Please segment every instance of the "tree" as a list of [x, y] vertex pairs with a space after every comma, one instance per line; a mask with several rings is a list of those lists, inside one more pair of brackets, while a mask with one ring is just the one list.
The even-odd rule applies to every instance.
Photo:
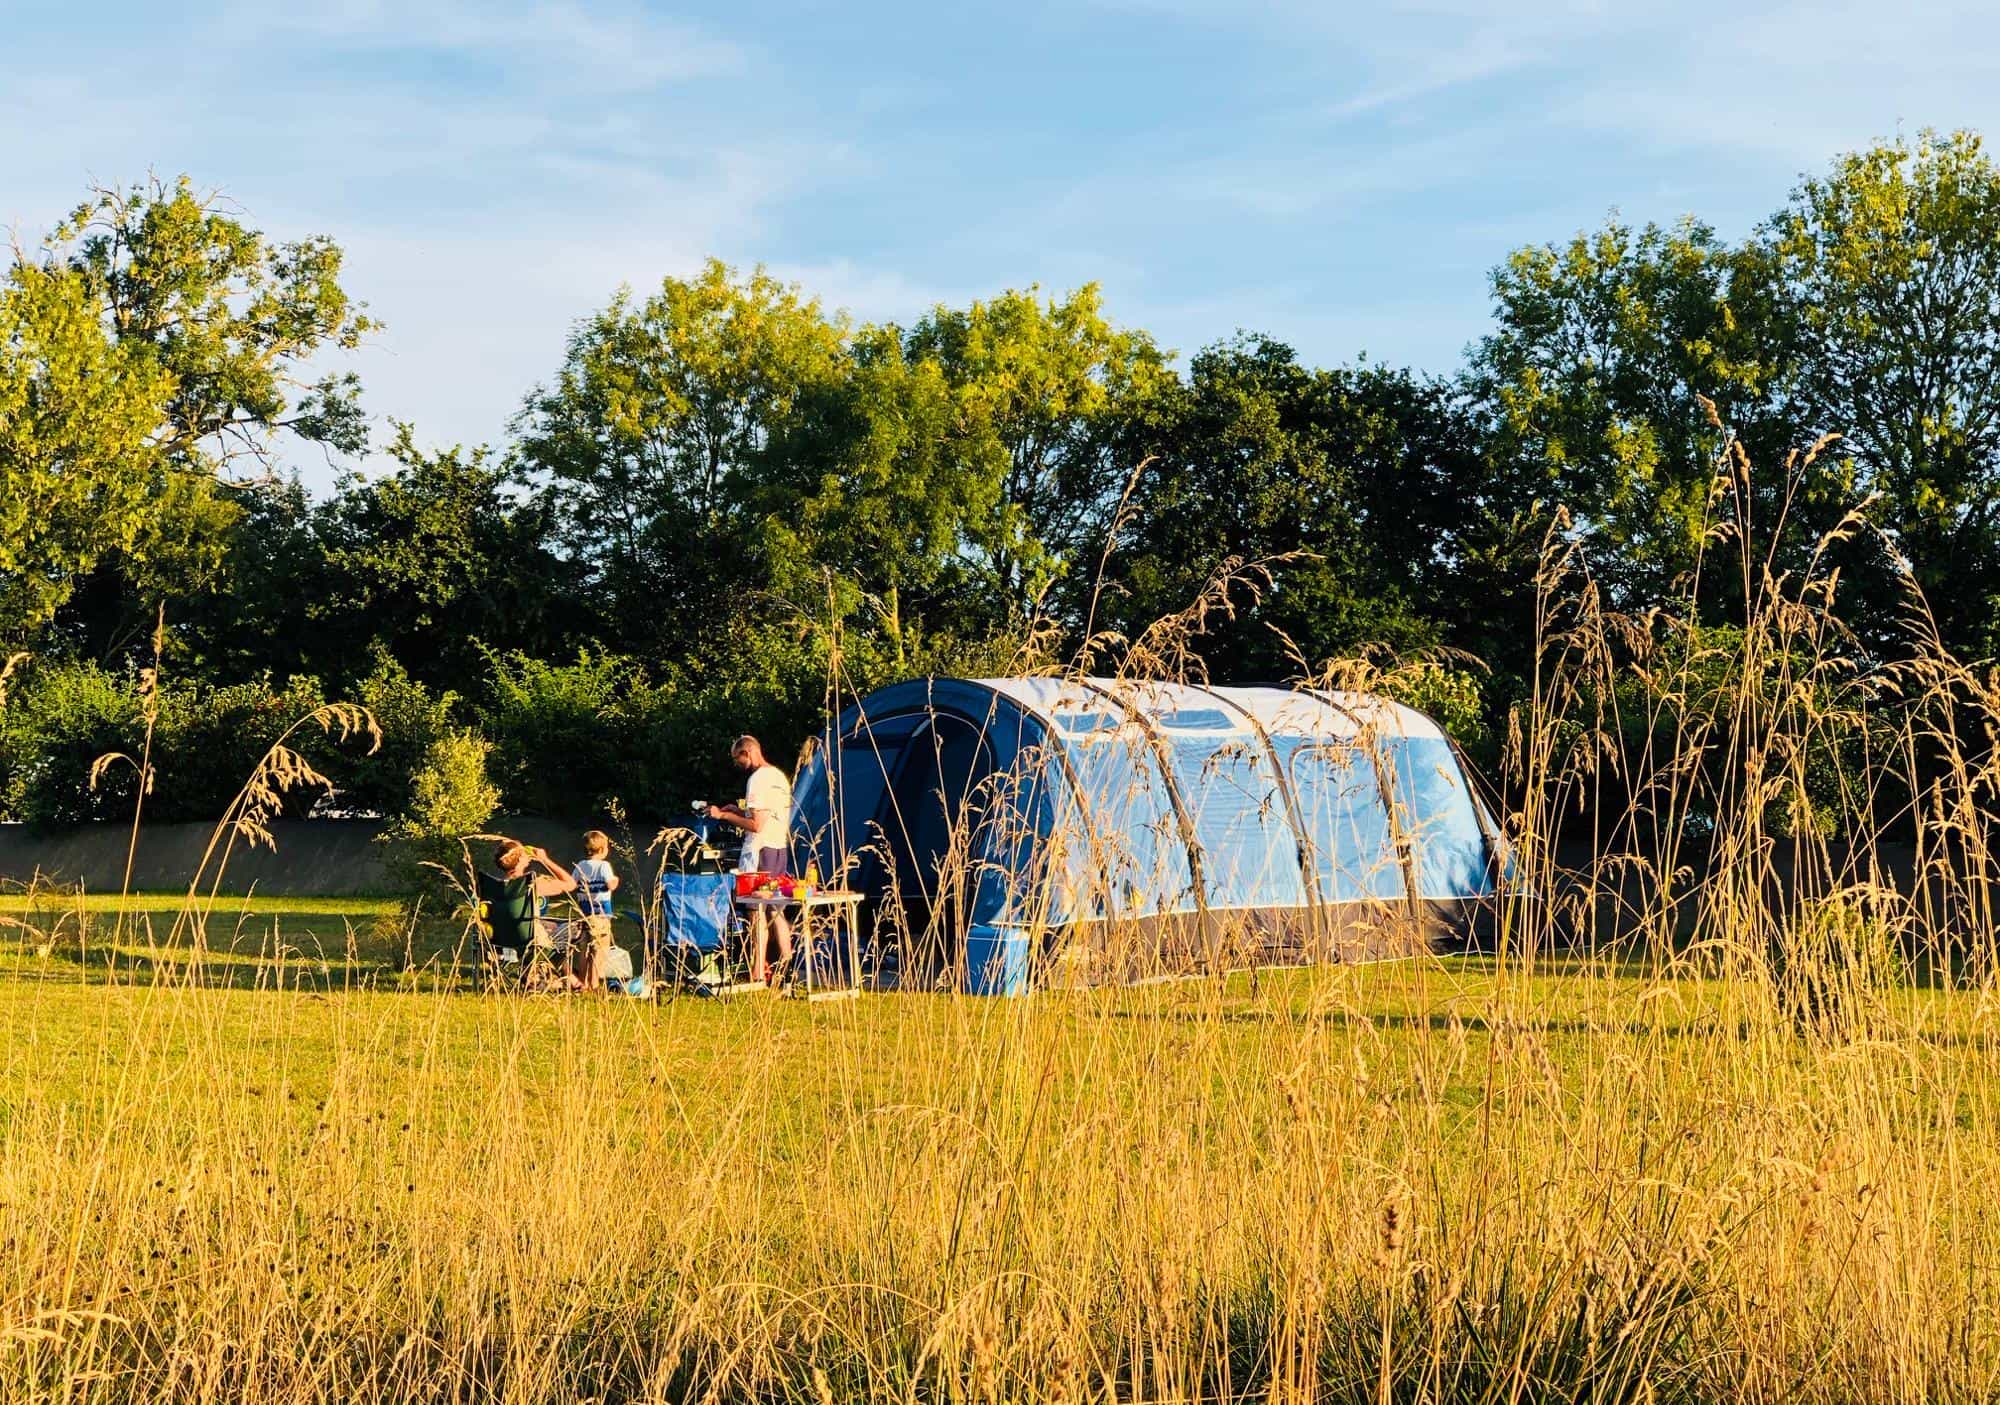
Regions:
[[1164, 357], [1147, 333], [1115, 328], [1104, 315], [1099, 287], [1090, 283], [1062, 299], [1041, 300], [1038, 289], [1006, 293], [962, 311], [940, 307], [908, 333], [906, 353], [911, 361], [935, 360], [954, 394], [956, 423], [950, 442], [960, 482], [997, 484], [996, 509], [967, 522], [968, 542], [997, 584], [1002, 618], [1027, 616], [1052, 582], [1097, 559], [1124, 483], [1138, 463], [1114, 429], [1139, 413], [1138, 407], [1173, 383]]
[[[1566, 504], [1618, 604], [1652, 605], [1707, 552], [1698, 600], [1710, 624], [1736, 615], [1747, 571], [1837, 570], [1862, 647], [1878, 654], [1900, 649], [1902, 597], [1911, 581], [1922, 587], [1947, 643], [1972, 654], [2000, 650], [2000, 177], [1977, 136], [1925, 134], [1841, 157], [1825, 175], [1807, 178], [1751, 239], [1731, 247], [1698, 221], [1635, 232], [1613, 221], [1595, 235], [1518, 252], [1493, 278], [1498, 329], [1479, 346], [1471, 380], [1493, 417], [1495, 454], [1518, 476], [1517, 499]], [[1710, 538], [1711, 486], [1728, 437], [1740, 439], [1750, 463], [1750, 533]], [[1868, 516], [1877, 526], [1816, 555], [1825, 533], [1873, 493]], [[1833, 453], [1792, 454], [1827, 433], [1843, 436]], [[1738, 542], [1763, 541], [1756, 561], [1741, 561]]]
[[562, 545], [604, 597], [600, 634], [654, 658], [674, 657], [741, 608], [746, 596], [768, 580], [769, 562], [757, 559], [749, 529], [757, 464], [774, 432], [809, 388], [838, 373], [846, 330], [811, 301], [759, 270], [742, 280], [717, 260], [691, 280], [665, 278], [657, 294], [637, 304], [627, 291], [575, 330], [556, 381], [533, 392], [516, 421], [518, 465], [544, 482]]
[[163, 507], [161, 467], [153, 437], [172, 379], [140, 351], [106, 336], [88, 281], [71, 271], [17, 261], [0, 291], [0, 650], [27, 642], [69, 597], [76, 581], [112, 553], [133, 551], [157, 526]]
[[1157, 454], [1138, 482], [1130, 522], [1114, 561], [1118, 590], [1105, 605], [1104, 620], [1130, 634], [1189, 604], [1229, 561], [1275, 561], [1275, 585], [1259, 599], [1240, 598], [1245, 615], [1202, 648], [1214, 676], [1244, 681], [1282, 677], [1294, 670], [1286, 639], [1313, 662], [1372, 643], [1408, 650], [1439, 644], [1449, 623], [1466, 615], [1453, 602], [1454, 544], [1479, 506], [1476, 428], [1448, 387], [1373, 365], [1319, 372], [1302, 366], [1289, 346], [1248, 335], [1196, 355], [1185, 387], [1162, 399], [1143, 436]]
[[[1709, 226], [1689, 218], [1670, 228], [1651, 224], [1638, 232], [1613, 220], [1594, 234], [1518, 251], [1492, 276], [1497, 327], [1477, 348], [1469, 380], [1492, 413], [1493, 454], [1506, 464], [1517, 509], [1539, 501], [1568, 508], [1598, 573], [1619, 603], [1641, 607], [1667, 598], [1676, 580], [1694, 568], [1707, 543], [1711, 488], [1729, 432], [1739, 433], [1757, 461], [1781, 462], [1796, 430], [1778, 412], [1776, 398], [1792, 365], [1788, 340], [1769, 317], [1750, 315], [1766, 305], [1759, 264], [1722, 242]], [[1784, 487], [1768, 474], [1758, 484], [1768, 492]], [[1702, 405], [1704, 397], [1719, 408], [1719, 425]]]
[[1922, 587], [1948, 642], [1979, 654], [2000, 651], [2000, 339], [2000, 176], [1978, 135], [1925, 133], [1914, 142], [1900, 140], [1842, 157], [1825, 176], [1806, 179], [1761, 232], [1756, 251], [1766, 259], [1802, 350], [1793, 391], [1795, 419], [1809, 431], [1843, 435], [1835, 460], [1844, 459], [1859, 490], [1879, 493], [1877, 513], [1899, 559], [1864, 582], [1877, 596], [1863, 610], [1879, 621], [1894, 616], [1899, 573], [1907, 570]]
[[101, 302], [110, 333], [121, 346], [138, 350], [171, 381], [163, 422], [155, 434], [158, 449], [174, 466], [219, 474], [246, 458], [267, 468], [280, 432], [347, 454], [366, 449], [366, 428], [355, 375], [335, 372], [309, 379], [314, 357], [328, 350], [352, 350], [380, 326], [341, 287], [342, 250], [324, 235], [275, 243], [221, 210], [219, 198], [198, 196], [185, 176], [171, 184], [153, 180], [124, 189], [98, 188], [58, 227], [51, 241], [51, 256], [86, 279]]
[[[312, 613], [328, 589], [326, 555], [317, 530], [314, 505], [297, 477], [250, 483], [230, 493], [233, 518], [216, 536], [222, 558], [216, 572], [199, 586], [176, 593], [170, 606], [168, 641], [182, 667], [221, 680], [241, 680], [267, 673], [278, 675], [317, 674], [329, 657], [351, 645], [330, 642]], [[144, 595], [123, 573], [112, 572], [107, 587], [121, 616], [129, 616]], [[114, 637], [110, 628], [100, 625], [88, 636], [107, 641]], [[111, 658], [109, 644], [88, 650], [93, 656]]]
[[567, 626], [556, 604], [562, 567], [550, 551], [547, 508], [514, 494], [514, 478], [483, 447], [426, 453], [416, 445], [411, 425], [398, 423], [390, 454], [398, 468], [376, 478], [349, 476], [314, 518], [313, 529], [322, 558], [319, 588], [305, 610], [320, 643], [320, 670], [331, 680], [352, 681], [368, 666], [371, 650], [384, 649], [426, 683], [445, 687], [479, 675], [484, 667], [480, 644], [543, 653], [564, 648]]
[[349, 453], [365, 447], [364, 427], [353, 375], [308, 376], [312, 359], [330, 349], [352, 348], [376, 326], [342, 291], [339, 247], [323, 237], [274, 244], [193, 193], [186, 180], [93, 191], [33, 257], [17, 249], [0, 308], [0, 613], [0, 637], [21, 638], [48, 625], [87, 577], [89, 589], [60, 625], [61, 643], [109, 658], [146, 633], [158, 602], [214, 586], [238, 506], [217, 487], [230, 467], [247, 458], [268, 466], [283, 434]]
[[950, 449], [957, 421], [955, 395], [935, 359], [909, 359], [895, 327], [870, 327], [859, 332], [839, 370], [805, 390], [766, 448], [755, 497], [773, 586], [816, 614], [824, 613], [823, 592], [830, 590], [837, 613], [880, 628], [896, 658], [907, 660], [921, 633], [988, 624], [968, 601], [992, 601], [997, 583], [964, 548], [1001, 509], [999, 482]]

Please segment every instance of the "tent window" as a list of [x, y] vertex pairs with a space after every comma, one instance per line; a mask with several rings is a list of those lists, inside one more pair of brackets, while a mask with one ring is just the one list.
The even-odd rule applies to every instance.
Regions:
[[1298, 857], [1298, 842], [1275, 774], [1261, 746], [1246, 740], [1217, 746], [1213, 739], [1182, 738], [1170, 744], [1175, 779], [1201, 848], [1203, 874], [1209, 905], [1219, 908], [1295, 907], [1305, 902]]
[[1072, 762], [1080, 792], [1078, 811], [1070, 814], [1062, 828], [1072, 899], [1080, 911], [1137, 917], [1189, 907], [1193, 884], [1188, 857], [1168, 790], [1148, 741], [1138, 727], [1124, 727], [1072, 744]]
[[1160, 715], [1156, 720], [1156, 724], [1160, 729], [1170, 731], [1236, 731], [1239, 727], [1229, 715], [1218, 709], [1189, 709]]
[[1392, 791], [1398, 807], [1397, 819], [1410, 844], [1420, 897], [1431, 899], [1483, 896], [1493, 892], [1493, 875], [1488, 861], [1487, 844], [1470, 789], [1449, 743], [1438, 737], [1398, 740], [1383, 747], [1385, 759], [1392, 768]]
[[1067, 736], [1086, 736], [1096, 733], [1116, 731], [1123, 723], [1123, 719], [1101, 711], [1058, 713], [1055, 719], [1056, 725]]
[[1357, 742], [1325, 743], [1287, 738], [1276, 743], [1282, 752], [1289, 748], [1288, 769], [1307, 834], [1307, 861], [1312, 864], [1322, 897], [1332, 902], [1401, 899], [1406, 891], [1403, 870], [1396, 851], [1390, 820], [1371, 756]]

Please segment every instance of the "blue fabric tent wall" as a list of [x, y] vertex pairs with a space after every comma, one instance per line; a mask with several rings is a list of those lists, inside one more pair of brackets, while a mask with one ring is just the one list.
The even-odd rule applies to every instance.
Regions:
[[864, 882], [930, 882], [940, 854], [938, 831], [958, 816], [964, 840], [949, 856], [962, 870], [962, 980], [973, 991], [1018, 991], [1033, 975], [1035, 937], [1089, 927], [1178, 933], [1184, 946], [1230, 925], [1283, 935], [1308, 959], [1314, 954], [1299, 933], [1351, 929], [1368, 914], [1460, 911], [1493, 898], [1499, 869], [1492, 827], [1449, 740], [1429, 717], [1374, 696], [1269, 689], [1029, 678], [915, 680], [874, 692], [832, 720], [795, 784], [794, 848], [833, 874], [854, 854]]

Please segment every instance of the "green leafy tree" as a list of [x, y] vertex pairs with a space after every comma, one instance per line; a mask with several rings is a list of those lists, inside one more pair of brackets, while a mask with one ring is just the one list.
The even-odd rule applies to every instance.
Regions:
[[352, 350], [380, 326], [341, 287], [342, 250], [326, 236], [273, 242], [226, 211], [218, 197], [198, 195], [186, 177], [172, 183], [153, 180], [126, 188], [99, 188], [54, 232], [54, 257], [89, 281], [119, 346], [139, 350], [171, 380], [164, 421], [156, 433], [157, 447], [175, 465], [217, 474], [246, 459], [267, 466], [280, 432], [341, 452], [358, 453], [367, 445], [357, 379], [350, 373], [313, 373], [314, 358], [327, 351]]
[[893, 655], [907, 662], [924, 634], [987, 624], [974, 601], [991, 602], [997, 583], [966, 550], [967, 542], [1002, 509], [999, 481], [950, 448], [957, 424], [957, 399], [935, 359], [909, 359], [895, 327], [864, 328], [838, 374], [823, 378], [802, 395], [767, 447], [755, 498], [761, 510], [762, 556], [772, 563], [771, 584], [810, 617], [825, 617], [828, 607], [853, 625], [880, 631]]
[[1025, 617], [1055, 581], [1094, 567], [1124, 485], [1138, 461], [1115, 431], [1174, 381], [1163, 354], [1147, 333], [1116, 327], [1104, 315], [1099, 287], [1091, 283], [1062, 298], [1042, 299], [1037, 288], [1009, 292], [962, 310], [939, 308], [908, 332], [906, 354], [911, 361], [935, 360], [953, 392], [956, 423], [949, 444], [962, 483], [997, 486], [994, 507], [967, 521], [967, 545], [996, 583], [1000, 621]]
[[[153, 751], [157, 776], [144, 814], [155, 822], [214, 820], [223, 814], [271, 746], [301, 719], [327, 702], [317, 678], [293, 677], [279, 683], [266, 676], [221, 686], [201, 680], [168, 680], [161, 685]], [[329, 795], [316, 786], [299, 786], [283, 794], [280, 816], [291, 819], [304, 818]], [[350, 746], [343, 754], [352, 755], [366, 748]]]
[[1978, 654], [2000, 650], [2000, 330], [2000, 173], [1977, 135], [1927, 133], [1842, 157], [1825, 176], [1806, 179], [1761, 232], [1755, 251], [1768, 265], [1802, 353], [1792, 393], [1795, 420], [1809, 430], [1844, 436], [1829, 462], [1844, 463], [1858, 490], [1880, 494], [1873, 515], [1889, 533], [1894, 557], [1877, 556], [1858, 585], [1874, 594], [1862, 611], [1880, 624], [1894, 616], [1902, 571], [1920, 583], [1948, 641]]
[[136, 768], [113, 766], [94, 787], [89, 780], [99, 757], [112, 753], [136, 754], [135, 743], [143, 731], [143, 704], [134, 680], [92, 664], [37, 660], [15, 679], [5, 708], [0, 710], [0, 817], [47, 828], [101, 819], [129, 819], [135, 798]]
[[166, 506], [154, 436], [172, 379], [140, 352], [106, 336], [88, 280], [68, 270], [17, 262], [0, 290], [0, 651], [28, 643], [69, 597], [77, 581], [113, 553], [137, 551], [162, 528], [158, 520]]
[[[99, 820], [130, 821], [138, 776], [137, 764], [99, 767], [100, 758], [115, 754], [138, 758], [143, 747], [147, 706], [142, 676], [132, 672], [113, 672], [90, 662], [39, 662], [30, 672], [3, 715], [7, 810], [13, 818], [54, 827]], [[154, 775], [144, 814], [152, 822], [213, 821], [223, 814], [274, 741], [325, 701], [316, 679], [292, 677], [281, 685], [263, 677], [220, 686], [197, 679], [167, 679], [159, 685], [152, 757]], [[296, 788], [283, 797], [284, 814], [300, 818], [326, 797], [318, 788]], [[351, 746], [338, 754], [351, 758], [358, 750]], [[334, 756], [331, 742], [322, 756]]]
[[318, 588], [305, 608], [325, 676], [343, 682], [359, 677], [376, 649], [385, 650], [428, 684], [443, 686], [477, 678], [485, 666], [481, 643], [538, 653], [564, 648], [567, 624], [557, 603], [562, 567], [550, 550], [547, 507], [520, 497], [511, 474], [484, 449], [425, 452], [416, 445], [410, 425], [398, 424], [390, 454], [397, 468], [376, 477], [349, 476], [313, 519], [313, 532], [321, 558]]
[[373, 655], [373, 669], [348, 694], [375, 719], [382, 740], [373, 752], [362, 757], [350, 748], [343, 749], [338, 769], [329, 764], [318, 768], [340, 780], [336, 802], [342, 809], [389, 816], [410, 815], [420, 810], [413, 791], [420, 773], [437, 759], [433, 749], [462, 730], [454, 720], [461, 703], [453, 691], [436, 692], [425, 686], [378, 644]]
[[1283, 677], [1295, 671], [1294, 649], [1310, 664], [1373, 643], [1408, 650], [1439, 644], [1448, 622], [1465, 614], [1454, 606], [1453, 543], [1479, 506], [1476, 484], [1480, 469], [1475, 426], [1446, 387], [1375, 366], [1317, 372], [1300, 364], [1291, 349], [1267, 338], [1246, 337], [1205, 350], [1193, 360], [1187, 385], [1166, 399], [1142, 435], [1157, 455], [1139, 480], [1115, 564], [1117, 590], [1104, 601], [1098, 621], [1133, 636], [1153, 621], [1187, 607], [1229, 562], [1273, 562], [1274, 588], [1239, 591], [1239, 617], [1199, 645], [1215, 676], [1240, 680]]
[[[1720, 240], [1710, 227], [1690, 218], [1670, 227], [1651, 225], [1636, 231], [1614, 220], [1595, 233], [1516, 252], [1492, 277], [1497, 326], [1476, 351], [1470, 377], [1493, 414], [1493, 452], [1511, 470], [1514, 507], [1568, 507], [1598, 573], [1620, 602], [1640, 607], [1664, 599], [1701, 556], [1710, 524], [1710, 490], [1730, 428], [1744, 435], [1754, 457], [1782, 459], [1794, 427], [1773, 415], [1773, 400], [1792, 364], [1787, 340], [1767, 317], [1750, 315], [1769, 304], [1760, 266]], [[1720, 425], [1703, 408], [1704, 397], [1719, 408]]]
[[619, 715], [649, 688], [644, 670], [632, 658], [584, 649], [569, 663], [553, 663], [521, 652], [489, 653], [479, 715], [479, 731], [494, 742], [494, 771], [508, 811], [570, 817], [596, 814], [608, 799], [628, 797], [645, 784], [630, 758]]
[[770, 582], [770, 562], [758, 558], [752, 506], [760, 459], [802, 394], [840, 372], [845, 329], [810, 300], [759, 270], [742, 279], [717, 260], [692, 279], [667, 278], [656, 294], [639, 302], [627, 291], [575, 330], [556, 380], [532, 394], [516, 422], [518, 463], [545, 483], [560, 542], [602, 597], [600, 636], [656, 658], [675, 657]]
[[453, 877], [463, 870], [463, 837], [483, 831], [498, 805], [500, 793], [487, 774], [491, 745], [468, 729], [447, 729], [424, 744], [418, 764], [409, 771], [405, 803], [379, 836], [388, 871], [407, 896], [406, 917], [413, 918], [425, 910], [432, 918], [448, 920], [458, 891]]
[[[318, 602], [328, 587], [326, 559], [310, 496], [295, 476], [247, 484], [230, 494], [235, 513], [215, 537], [221, 551], [217, 570], [198, 586], [176, 593], [171, 602], [169, 642], [183, 668], [226, 682], [268, 673], [280, 676], [319, 673], [330, 655], [323, 623], [313, 617]], [[124, 573], [111, 573], [102, 585], [110, 598], [101, 609], [108, 622], [83, 628], [84, 637], [104, 641], [86, 649], [93, 657], [112, 657], [114, 639], [131, 636], [127, 619], [141, 597]], [[343, 653], [344, 673], [354, 665]]]
[[328, 238], [273, 243], [182, 181], [94, 191], [32, 256], [19, 249], [0, 300], [0, 638], [25, 638], [49, 625], [87, 576], [90, 590], [59, 626], [57, 644], [112, 657], [148, 632], [158, 601], [212, 588], [220, 578], [235, 505], [217, 486], [245, 462], [267, 469], [285, 436], [334, 451], [359, 452], [367, 440], [354, 376], [311, 369], [327, 352], [353, 348], [377, 326], [340, 287], [341, 250]]

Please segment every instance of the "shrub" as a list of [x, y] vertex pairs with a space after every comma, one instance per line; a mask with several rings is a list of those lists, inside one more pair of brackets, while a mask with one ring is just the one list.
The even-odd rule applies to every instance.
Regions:
[[[0, 718], [0, 813], [44, 828], [131, 818], [145, 738], [145, 700], [140, 677], [87, 663], [63, 662], [36, 666]], [[225, 686], [169, 681], [159, 688], [152, 756], [154, 777], [144, 812], [153, 821], [214, 821], [226, 811], [271, 745], [293, 724], [324, 703], [317, 680], [294, 677], [278, 688], [267, 677]], [[323, 740], [316, 735], [306, 744], [314, 765], [338, 781], [359, 758], [366, 745]], [[305, 816], [328, 797], [316, 787], [299, 787], [284, 796], [284, 816]], [[133, 758], [133, 765], [108, 765], [91, 781], [99, 759], [116, 752]], [[378, 788], [394, 789], [385, 775]]]
[[1432, 717], [1454, 740], [1476, 754], [1484, 754], [1488, 743], [1485, 701], [1479, 676], [1471, 670], [1423, 660], [1381, 674], [1378, 686], [1383, 695]]
[[381, 731], [381, 746], [371, 755], [348, 758], [333, 772], [341, 785], [335, 802], [340, 810], [384, 816], [404, 816], [417, 804], [415, 786], [435, 756], [438, 745], [458, 733], [453, 721], [460, 702], [455, 692], [434, 692], [409, 674], [399, 661], [378, 646], [371, 673], [357, 686], [353, 699], [370, 712]]
[[119, 751], [136, 757], [143, 735], [143, 707], [136, 679], [85, 663], [56, 662], [34, 664], [0, 715], [0, 814], [41, 827], [56, 827], [130, 816], [137, 785], [137, 768], [120, 766], [108, 769], [94, 789], [89, 780], [98, 757]]
[[428, 900], [434, 913], [441, 915], [449, 906], [453, 890], [449, 879], [430, 864], [456, 870], [461, 860], [460, 839], [484, 828], [499, 803], [500, 792], [487, 775], [490, 744], [470, 730], [456, 728], [431, 739], [422, 760], [409, 777], [407, 804], [381, 835], [387, 868], [411, 901]]
[[[317, 679], [295, 676], [279, 689], [268, 677], [226, 686], [170, 683], [162, 687], [153, 750], [155, 782], [146, 806], [148, 818], [161, 822], [215, 820], [226, 811], [272, 744], [300, 719], [326, 702]], [[313, 786], [285, 793], [281, 818], [302, 818], [327, 799], [326, 793]], [[329, 776], [337, 777], [340, 768], [321, 766]]]
[[496, 774], [508, 811], [565, 816], [594, 813], [608, 796], [619, 794], [630, 773], [616, 720], [630, 698], [647, 686], [639, 664], [616, 654], [582, 650], [574, 663], [554, 664], [516, 653], [501, 654], [488, 650], [489, 680], [486, 700], [480, 711], [480, 731], [492, 741]]

